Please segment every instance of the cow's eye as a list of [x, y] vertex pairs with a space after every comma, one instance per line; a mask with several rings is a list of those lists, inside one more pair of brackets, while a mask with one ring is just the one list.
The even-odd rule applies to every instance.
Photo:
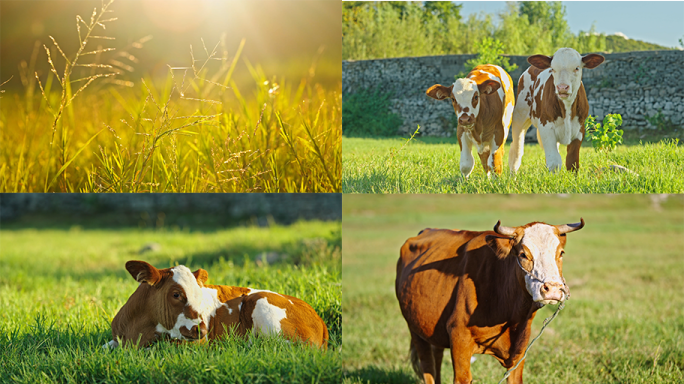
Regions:
[[179, 299], [180, 297], [180, 293], [176, 292], [175, 292], [173, 296], [175, 297], [173, 298]]
[[578, 67], [576, 67], [575, 71], [577, 71], [581, 68]]

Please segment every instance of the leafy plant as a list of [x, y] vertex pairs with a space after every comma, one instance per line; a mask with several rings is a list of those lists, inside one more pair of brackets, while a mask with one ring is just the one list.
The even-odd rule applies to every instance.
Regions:
[[509, 58], [503, 56], [504, 50], [504, 44], [497, 39], [493, 39], [489, 37], [486, 37], [475, 44], [475, 50], [479, 54], [474, 58], [465, 62], [466, 73], [462, 72], [455, 76], [456, 79], [464, 77], [474, 68], [479, 65], [488, 64], [493, 64], [503, 67], [506, 71], [511, 72], [519, 67], [515, 64], [509, 64]]
[[603, 124], [595, 122], [595, 117], [591, 116], [588, 116], [585, 122], [587, 136], [592, 143], [595, 150], [609, 152], [615, 149], [617, 145], [622, 143], [623, 130], [618, 129], [622, 123], [622, 118], [620, 114], [609, 114], [604, 117]]
[[658, 110], [658, 112], [652, 116], [645, 116], [645, 118], [657, 131], [662, 132], [666, 132], [675, 130], [676, 126], [669, 118], [665, 117], [661, 110]]
[[393, 113], [389, 111], [391, 94], [389, 93], [384, 93], [379, 90], [374, 91], [365, 89], [353, 94], [348, 94], [343, 96], [343, 117], [342, 122], [343, 134], [347, 136], [389, 136], [397, 134], [397, 128], [401, 125], [403, 121], [399, 115]]

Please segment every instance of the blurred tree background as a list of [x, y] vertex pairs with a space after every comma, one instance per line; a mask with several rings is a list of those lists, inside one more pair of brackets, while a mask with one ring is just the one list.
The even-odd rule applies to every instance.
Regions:
[[[169, 66], [190, 66], [190, 47], [192, 43], [196, 59], [205, 57], [202, 38], [209, 52], [222, 37], [231, 52], [235, 52], [244, 37], [245, 45], [241, 57], [261, 66], [266, 73], [275, 73], [299, 82], [316, 60], [316, 79], [323, 84], [335, 86], [340, 80], [340, 9], [338, 4], [313, 0], [300, 0], [296, 3], [273, 0], [231, 1], [227, 2], [207, 0], [188, 1], [182, 0], [137, 0], [115, 2], [111, 7], [110, 17], [118, 19], [106, 25], [106, 30], [99, 30], [98, 34], [114, 37], [113, 41], [100, 41], [107, 46], [116, 47], [117, 52], [128, 51], [137, 58], [132, 68], [131, 79], [138, 80], [144, 76], [166, 79]], [[21, 87], [20, 74], [23, 68], [29, 68], [35, 50], [38, 73], [42, 76], [49, 72], [42, 44], [54, 49], [49, 36], [54, 37], [65, 52], [74, 53], [78, 47], [78, 41], [75, 14], [88, 21], [95, 7], [100, 8], [101, 0], [48, 0], [14, 1], [2, 0], [0, 4], [0, 70], [2, 81], [15, 77], [2, 88]], [[241, 64], [233, 77], [239, 85], [253, 83], [249, 73]], [[140, 46], [136, 46], [134, 42], [146, 37], [152, 37]], [[61, 56], [55, 51], [53, 57], [62, 65]]]
[[572, 33], [566, 19], [565, 8], [560, 1], [548, 2], [509, 2], [506, 10], [499, 15], [499, 21], [495, 21], [497, 15], [482, 13], [464, 18], [460, 13], [462, 5], [451, 2], [426, 1], [422, 2], [356, 2], [343, 2], [342, 49], [343, 60], [357, 60], [398, 57], [478, 53], [477, 47], [486, 39], [494, 39], [494, 44], [503, 46], [504, 53], [510, 55], [553, 54], [559, 47], [571, 47], [582, 53], [593, 52], [620, 52], [636, 50], [670, 49], [656, 45], [635, 40], [627, 40], [619, 36], [607, 36], [598, 32], [593, 24], [589, 31], [580, 31], [576, 36]]

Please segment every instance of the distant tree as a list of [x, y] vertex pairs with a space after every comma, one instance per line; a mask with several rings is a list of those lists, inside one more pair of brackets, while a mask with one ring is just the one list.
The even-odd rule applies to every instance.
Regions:
[[529, 24], [539, 26], [543, 32], [551, 34], [551, 45], [555, 47], [562, 47], [568, 40], [571, 35], [570, 29], [565, 17], [566, 13], [565, 8], [560, 1], [547, 2], [543, 1], [524, 1], [519, 3], [519, 11], [521, 16], [526, 16]]
[[434, 16], [444, 25], [448, 25], [451, 20], [461, 21], [461, 17], [460, 12], [462, 8], [462, 4], [456, 5], [455, 3], [448, 1], [424, 1], [424, 9], [426, 14], [430, 14]]

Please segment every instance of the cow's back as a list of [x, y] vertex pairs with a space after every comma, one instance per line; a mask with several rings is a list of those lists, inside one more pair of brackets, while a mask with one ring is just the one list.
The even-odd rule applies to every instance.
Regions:
[[498, 66], [489, 64], [476, 66], [468, 75], [468, 78], [473, 79], [478, 85], [489, 79], [497, 81], [501, 86], [496, 92], [488, 96], [490, 98], [497, 98], [499, 102], [495, 103], [489, 101], [490, 108], [496, 109], [491, 112], [495, 115], [497, 119], [501, 119], [505, 131], [507, 132], [511, 122], [515, 101], [514, 88], [512, 79], [508, 73], [502, 68]]
[[484, 249], [489, 252], [483, 237], [486, 232], [461, 231], [438, 229], [425, 229], [417, 236], [408, 239], [402, 247], [400, 257], [397, 265], [396, 292], [402, 312], [411, 330], [434, 343], [448, 348], [448, 336], [446, 332], [446, 322], [453, 312], [456, 304], [455, 289], [466, 270], [468, 262], [476, 262], [477, 254], [467, 253], [471, 249]]

